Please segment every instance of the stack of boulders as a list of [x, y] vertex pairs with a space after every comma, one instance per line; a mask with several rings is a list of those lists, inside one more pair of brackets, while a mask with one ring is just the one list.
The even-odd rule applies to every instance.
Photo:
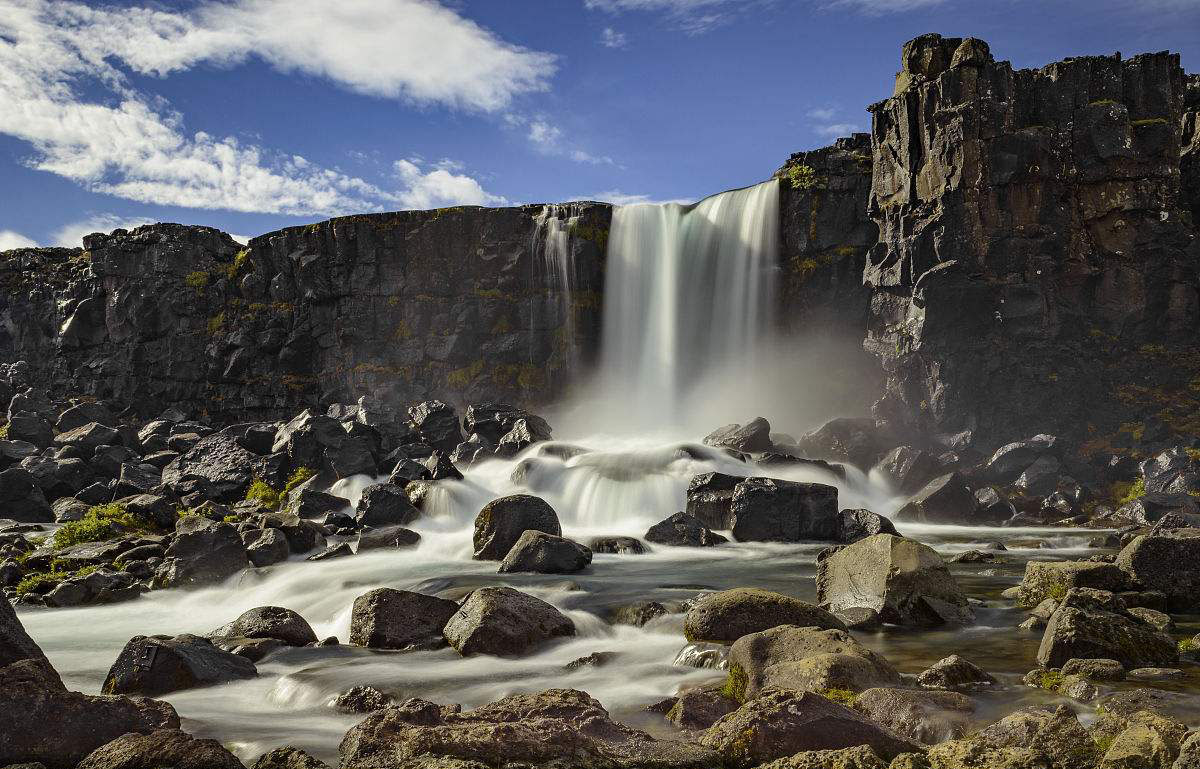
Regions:
[[[409, 526], [415, 519], [433, 481], [461, 479], [459, 468], [491, 456], [506, 458], [552, 436], [546, 420], [519, 408], [497, 403], [471, 404], [461, 420], [453, 408], [436, 399], [413, 405], [402, 414], [379, 407], [366, 397], [353, 405], [332, 405], [324, 415], [304, 411], [288, 422], [213, 426], [172, 409], [148, 422], [129, 419], [130, 410], [95, 401], [56, 401], [43, 392], [28, 388], [11, 394], [5, 435], [0, 444], [0, 520], [0, 583], [17, 601], [54, 607], [119, 601], [154, 588], [196, 586], [225, 580], [248, 568], [267, 567], [301, 555], [319, 561], [371, 550], [412, 547], [421, 539]], [[367, 487], [356, 504], [329, 491], [337, 481], [355, 476], [387, 479]], [[521, 570], [525, 561], [540, 568], [537, 554], [547, 543], [531, 542], [509, 570]]]

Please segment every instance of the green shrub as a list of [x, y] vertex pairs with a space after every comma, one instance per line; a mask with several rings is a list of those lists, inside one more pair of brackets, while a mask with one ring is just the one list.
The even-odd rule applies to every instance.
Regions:
[[1119, 507], [1134, 501], [1140, 498], [1146, 494], [1146, 489], [1144, 479], [1139, 478], [1131, 484], [1125, 494], [1115, 501], [1118, 507]]
[[9, 426], [6, 422], [6, 424], [0, 426], [0, 440], [5, 440], [8, 438]]
[[125, 532], [154, 531], [153, 525], [130, 514], [123, 503], [110, 503], [91, 507], [81, 520], [64, 523], [53, 535], [53, 545], [55, 549], [61, 549], [85, 542], [102, 541], [116, 537]]
[[296, 488], [309, 480], [315, 476], [316, 472], [310, 468], [306, 467], [299, 467], [289, 477], [283, 489], [282, 496], [287, 496]]
[[246, 501], [256, 502], [265, 508], [273, 511], [279, 508], [281, 498], [281, 494], [264, 481], [260, 479], [255, 479], [248, 489], [245, 496]]
[[185, 281], [186, 285], [201, 292], [209, 283], [209, 273], [202, 271], [193, 271], [186, 276]]
[[826, 179], [818, 174], [812, 167], [804, 164], [794, 164], [786, 167], [783, 175], [790, 183], [793, 189], [805, 191], [825, 188], [827, 184]]
[[1180, 653], [1188, 654], [1196, 651], [1200, 646], [1194, 639], [1190, 638], [1178, 641], [1178, 649]]
[[74, 571], [64, 570], [60, 565], [52, 564], [50, 572], [34, 572], [25, 575], [19, 583], [15, 586], [15, 590], [18, 595], [26, 595], [32, 593], [42, 593], [47, 592], [68, 579], [85, 576], [99, 569], [99, 565], [86, 566]]

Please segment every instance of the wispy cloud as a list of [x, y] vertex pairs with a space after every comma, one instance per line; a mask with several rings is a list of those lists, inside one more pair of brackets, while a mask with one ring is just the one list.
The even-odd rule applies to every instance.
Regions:
[[844, 8], [852, 10], [868, 15], [880, 15], [910, 11], [947, 4], [951, 0], [832, 0], [826, 4], [829, 8]]
[[[430, 183], [423, 178], [436, 171], [461, 179], [447, 169], [399, 176], [400, 189], [378, 184], [237, 138], [188, 131], [184, 117], [161, 100], [138, 91], [119, 64], [139, 75], [166, 76], [206, 61], [230, 66], [255, 55], [281, 71], [302, 71], [356, 92], [478, 111], [502, 110], [519, 94], [544, 89], [555, 68], [554, 57], [509, 45], [481, 27], [430, 0], [345, 0], [334, 7], [317, 0], [241, 0], [202, 3], [183, 13], [128, 7], [94, 7], [62, 0], [0, 0], [4, 28], [0, 49], [0, 132], [28, 142], [35, 150], [27, 165], [72, 180], [93, 191], [152, 204], [296, 215], [331, 214], [393, 207], [426, 197]], [[474, 201], [480, 196], [470, 185], [441, 181], [443, 190], [458, 189]], [[99, 99], [88, 98], [97, 86], [103, 92]]]
[[13, 249], [34, 247], [38, 245], [35, 241], [17, 232], [5, 229], [0, 231], [0, 251], [4, 251]]
[[806, 115], [810, 122], [810, 127], [813, 132], [822, 137], [829, 139], [847, 136], [865, 129], [858, 124], [847, 121], [841, 114], [841, 109], [835, 106], [814, 107], [807, 111]]
[[590, 10], [598, 10], [613, 14], [628, 12], [656, 12], [664, 14], [673, 26], [689, 34], [703, 34], [724, 23], [735, 15], [753, 5], [759, 5], [768, 0], [584, 0], [584, 6]]
[[142, 225], [152, 223], [150, 219], [123, 217], [110, 213], [92, 214], [83, 219], [67, 223], [56, 230], [51, 237], [51, 245], [75, 248], [81, 246], [83, 237], [89, 234], [99, 232], [108, 233], [116, 229], [124, 229], [129, 230]]
[[672, 203], [686, 205], [694, 203], [695, 199], [656, 199], [646, 194], [639, 194], [627, 193], [617, 189], [603, 191], [589, 194], [570, 196], [569, 200], [583, 200], [605, 202], [615, 205], [658, 204], [668, 204]]
[[575, 162], [596, 165], [617, 165], [611, 157], [595, 155], [584, 150], [568, 146], [564, 133], [559, 127], [542, 118], [537, 118], [529, 121], [527, 137], [529, 141], [537, 151], [545, 155], [564, 156]]
[[602, 30], [600, 42], [604, 46], [610, 48], [622, 48], [626, 46], [627, 42], [627, 37], [625, 33], [615, 30], [611, 27], [607, 27]]

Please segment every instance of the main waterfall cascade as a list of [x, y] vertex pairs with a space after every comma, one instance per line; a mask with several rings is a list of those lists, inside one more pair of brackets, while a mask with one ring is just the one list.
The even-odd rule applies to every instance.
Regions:
[[771, 326], [778, 270], [779, 188], [776, 179], [758, 185], [713, 195], [689, 207], [677, 204], [641, 204], [615, 207], [608, 245], [602, 344], [599, 377], [605, 388], [618, 391], [623, 402], [640, 416], [670, 421], [677, 417], [683, 396], [707, 379], [750, 366]]

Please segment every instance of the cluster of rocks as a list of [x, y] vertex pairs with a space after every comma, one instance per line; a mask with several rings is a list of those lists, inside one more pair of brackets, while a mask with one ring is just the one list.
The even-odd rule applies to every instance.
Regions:
[[[442, 401], [425, 401], [399, 413], [377, 407], [364, 397], [356, 406], [333, 405], [325, 415], [304, 411], [286, 423], [258, 422], [215, 427], [171, 409], [147, 423], [128, 417], [132, 412], [94, 401], [57, 401], [31, 387], [12, 394], [10, 381], [20, 381], [21, 364], [13, 364], [0, 371], [0, 398], [9, 397], [7, 433], [0, 442], [0, 512], [9, 522], [0, 524], [0, 584], [18, 601], [55, 607], [123, 600], [154, 588], [201, 585], [224, 580], [247, 568], [271, 566], [298, 555], [321, 560], [377, 549], [411, 547], [421, 538], [406, 526], [416, 519], [432, 481], [462, 478], [458, 469], [490, 457], [509, 457], [552, 434], [543, 418], [507, 404], [470, 404], [462, 417]], [[338, 480], [354, 476], [388, 477], [364, 490], [356, 507], [328, 490]]]

